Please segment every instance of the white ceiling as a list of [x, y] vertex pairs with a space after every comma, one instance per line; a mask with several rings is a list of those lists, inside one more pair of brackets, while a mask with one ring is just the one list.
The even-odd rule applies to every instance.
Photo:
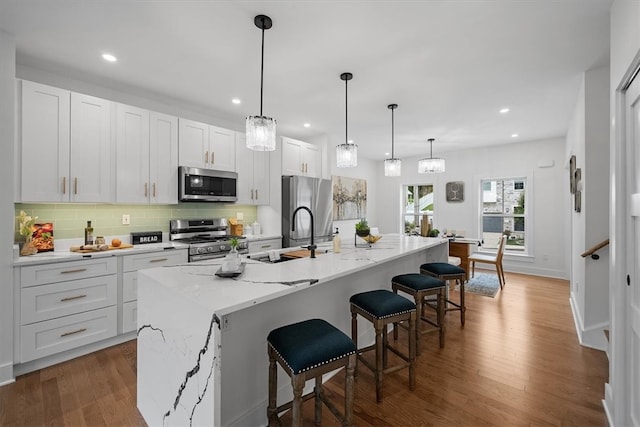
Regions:
[[[391, 113], [387, 105], [395, 102], [395, 153], [398, 158], [428, 154], [427, 138], [435, 137], [434, 154], [474, 147], [564, 136], [576, 101], [582, 72], [609, 63], [609, 0], [299, 1], [138, 1], [0, 0], [0, 28], [16, 36], [17, 63], [94, 80], [107, 87], [136, 87], [159, 96], [184, 101], [224, 119], [236, 121], [242, 130], [245, 116], [259, 114], [261, 31], [253, 25], [254, 15], [265, 14], [273, 18], [273, 28], [265, 32], [264, 114], [278, 119], [278, 133], [305, 140], [327, 133], [332, 143], [345, 142], [345, 88], [339, 74], [350, 71], [355, 77], [348, 83], [349, 135], [359, 146], [360, 156], [382, 160], [391, 147]], [[120, 59], [111, 65], [100, 58], [103, 52], [111, 52]], [[242, 100], [241, 106], [230, 103], [235, 96]], [[509, 114], [498, 114], [502, 107], [511, 108]]]

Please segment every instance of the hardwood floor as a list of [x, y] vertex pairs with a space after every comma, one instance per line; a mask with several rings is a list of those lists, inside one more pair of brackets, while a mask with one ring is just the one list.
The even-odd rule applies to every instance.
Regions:
[[[602, 352], [582, 347], [578, 343], [569, 304], [569, 289], [566, 281], [506, 273], [506, 287], [492, 299], [467, 293], [467, 314], [465, 328], [460, 327], [458, 312], [448, 313], [445, 349], [438, 348], [437, 333], [424, 336], [422, 353], [417, 360], [417, 384], [414, 393], [409, 390], [406, 369], [384, 378], [385, 400], [380, 404], [375, 404], [375, 387], [371, 372], [360, 368], [356, 382], [354, 416], [356, 426], [397, 426], [462, 425], [466, 426], [555, 425], [606, 426], [606, 420], [601, 403], [608, 374], [607, 356]], [[15, 383], [0, 388], [0, 426], [81, 426], [85, 425], [134, 426], [146, 424], [136, 409], [136, 343], [130, 342], [19, 377]], [[327, 393], [340, 400], [343, 393], [343, 376], [340, 372], [326, 384]], [[305, 402], [305, 423], [313, 424], [313, 401]], [[323, 426], [339, 425], [326, 409], [323, 413]], [[407, 338], [401, 330], [401, 341]]]

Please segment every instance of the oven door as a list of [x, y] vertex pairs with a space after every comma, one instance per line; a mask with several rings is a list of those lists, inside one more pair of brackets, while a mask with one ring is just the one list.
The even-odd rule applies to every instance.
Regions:
[[224, 202], [228, 203], [237, 201], [237, 173], [232, 172], [180, 166], [179, 169], [179, 199], [183, 202]]

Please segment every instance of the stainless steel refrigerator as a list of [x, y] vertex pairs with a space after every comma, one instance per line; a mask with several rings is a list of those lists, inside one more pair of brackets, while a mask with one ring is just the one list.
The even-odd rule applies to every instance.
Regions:
[[333, 224], [332, 215], [332, 193], [331, 180], [298, 176], [282, 176], [282, 223], [283, 247], [290, 247], [310, 244], [311, 230], [311, 219], [309, 213], [304, 210], [298, 211], [295, 221], [295, 231], [291, 231], [292, 225], [292, 216], [295, 209], [301, 206], [305, 206], [310, 209], [314, 216], [315, 243], [328, 241], [332, 239]]

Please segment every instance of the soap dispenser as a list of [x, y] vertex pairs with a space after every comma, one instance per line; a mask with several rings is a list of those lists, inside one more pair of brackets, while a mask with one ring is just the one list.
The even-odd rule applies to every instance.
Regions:
[[333, 237], [333, 252], [336, 253], [340, 253], [341, 251], [341, 239], [339, 235], [339, 231], [337, 227], [335, 233]]

